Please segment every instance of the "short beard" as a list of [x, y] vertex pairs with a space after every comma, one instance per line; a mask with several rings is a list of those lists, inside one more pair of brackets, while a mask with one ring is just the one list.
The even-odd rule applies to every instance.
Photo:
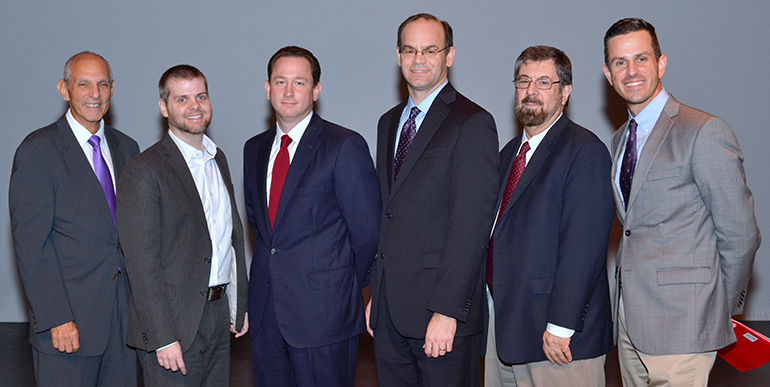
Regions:
[[179, 122], [169, 117], [168, 119], [169, 123], [169, 126], [172, 126], [183, 132], [195, 135], [203, 134], [211, 122], [211, 118], [203, 122], [202, 128], [193, 128], [189, 126], [183, 121]]
[[[543, 104], [535, 99], [528, 96], [519, 104], [518, 102], [515, 108], [516, 118], [526, 127], [535, 127], [543, 124], [548, 120], [548, 115], [543, 108]], [[540, 103], [540, 108], [529, 108], [524, 105], [525, 103]]]

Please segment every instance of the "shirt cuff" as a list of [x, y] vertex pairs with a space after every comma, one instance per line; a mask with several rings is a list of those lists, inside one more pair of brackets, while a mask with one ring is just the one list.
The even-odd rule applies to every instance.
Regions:
[[549, 323], [548, 322], [546, 330], [553, 335], [562, 338], [570, 338], [575, 334], [575, 330], [570, 329]]
[[159, 351], [163, 350], [179, 342], [177, 341], [175, 341], [169, 344], [164, 346], [157, 349], [156, 350], [156, 354]]

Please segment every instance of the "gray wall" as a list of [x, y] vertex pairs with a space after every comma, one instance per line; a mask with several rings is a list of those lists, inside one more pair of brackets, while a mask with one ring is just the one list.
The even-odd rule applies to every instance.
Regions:
[[[526, 46], [544, 44], [562, 48], [573, 61], [574, 87], [568, 113], [573, 120], [589, 128], [608, 144], [615, 128], [625, 120], [625, 109], [603, 78], [602, 37], [607, 28], [620, 17], [643, 17], [656, 26], [663, 50], [669, 59], [663, 85], [682, 102], [724, 118], [734, 129], [745, 154], [747, 181], [754, 194], [760, 229], [770, 233], [770, 153], [763, 145], [770, 143], [768, 123], [767, 66], [770, 61], [770, 3], [761, 0], [729, 2], [719, 0], [683, 1], [492, 1], [464, 2], [391, 0], [382, 2], [352, 1], [122, 1], [118, 2], [75, 0], [52, 2], [2, 0], [0, 19], [0, 133], [7, 150], [0, 155], [0, 181], [8, 182], [14, 149], [30, 131], [54, 122], [67, 108], [55, 88], [66, 59], [77, 51], [92, 50], [108, 58], [115, 73], [115, 92], [109, 116], [111, 124], [135, 138], [143, 150], [158, 140], [163, 128], [157, 102], [157, 80], [165, 69], [180, 63], [194, 64], [207, 75], [215, 115], [208, 133], [229, 157], [238, 199], [242, 204], [242, 143], [273, 124], [264, 89], [267, 59], [281, 46], [293, 44], [309, 48], [321, 60], [323, 90], [316, 110], [325, 118], [361, 132], [374, 150], [377, 118], [401, 99], [402, 86], [395, 56], [396, 28], [402, 20], [416, 12], [429, 12], [449, 21], [455, 30], [456, 59], [449, 76], [456, 88], [491, 112], [497, 121], [501, 146], [514, 136], [512, 68], [514, 60]], [[0, 322], [27, 321], [26, 306], [14, 258], [7, 206], [1, 205], [0, 218]], [[770, 266], [767, 240], [758, 252], [745, 318], [770, 321]], [[7, 198], [7, 183], [1, 183], [0, 197]]]

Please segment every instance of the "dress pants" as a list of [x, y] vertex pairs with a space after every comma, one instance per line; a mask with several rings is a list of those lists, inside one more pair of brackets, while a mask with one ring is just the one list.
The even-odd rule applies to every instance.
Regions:
[[487, 295], [490, 313], [489, 318], [485, 364], [485, 387], [549, 387], [553, 386], [586, 387], [604, 387], [606, 383], [604, 368], [606, 355], [588, 359], [575, 360], [566, 365], [551, 364], [548, 360], [522, 364], [509, 365], [502, 362], [497, 354], [497, 348], [495, 334], [495, 321], [493, 301], [487, 289]]
[[[281, 334], [276, 315], [271, 286], [266, 299], [266, 304], [259, 330], [251, 341], [252, 361], [255, 387], [353, 387], [355, 376], [359, 336], [357, 335], [349, 339], [323, 346], [308, 348], [295, 348], [288, 345]], [[257, 325], [250, 322], [250, 326]]]
[[230, 320], [228, 299], [225, 294], [221, 299], [207, 302], [204, 308], [199, 328], [194, 340], [189, 349], [182, 353], [187, 372], [185, 376], [179, 371], [173, 372], [164, 368], [158, 364], [156, 352], [137, 351], [143, 370], [145, 387], [190, 386], [215, 386], [228, 387], [230, 371]]
[[425, 342], [424, 337], [419, 339], [403, 337], [393, 326], [383, 286], [380, 300], [377, 328], [374, 332], [374, 353], [379, 387], [480, 387], [481, 333], [469, 336], [454, 337], [453, 351], [443, 356], [436, 358], [426, 356], [422, 347]]
[[103, 354], [99, 356], [81, 356], [76, 353], [72, 354], [62, 353], [52, 355], [41, 352], [33, 348], [33, 359], [37, 386], [42, 387], [54, 386], [103, 387], [133, 387], [137, 386], [137, 356], [134, 350], [126, 346], [125, 339], [126, 333], [128, 302], [129, 298], [127, 292], [128, 287], [125, 275], [121, 274], [116, 289], [116, 293], [107, 345]]
[[648, 355], [636, 349], [630, 339], [627, 331], [623, 299], [621, 294], [618, 306], [618, 351], [622, 382], [625, 387], [707, 387], [710, 371], [715, 361], [716, 355], [715, 351], [703, 353], [668, 355]]

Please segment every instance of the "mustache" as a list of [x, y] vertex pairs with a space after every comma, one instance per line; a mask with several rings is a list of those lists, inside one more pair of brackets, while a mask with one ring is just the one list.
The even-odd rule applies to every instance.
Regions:
[[533, 96], [527, 96], [522, 100], [521, 104], [533, 103], [538, 105], [543, 106], [543, 102], [539, 100]]

